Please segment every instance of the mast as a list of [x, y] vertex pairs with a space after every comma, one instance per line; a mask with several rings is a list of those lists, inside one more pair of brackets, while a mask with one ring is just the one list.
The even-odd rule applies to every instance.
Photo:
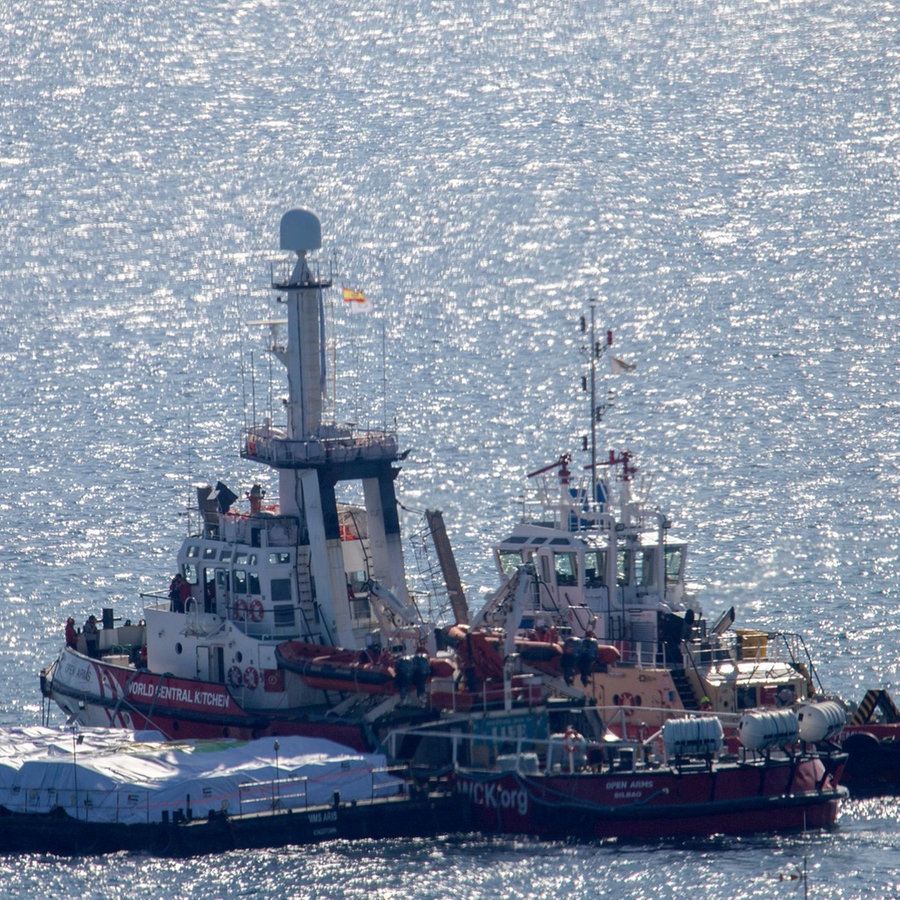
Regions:
[[287, 345], [275, 354], [287, 368], [288, 396], [286, 403], [287, 427], [283, 432], [273, 428], [269, 420], [246, 429], [241, 456], [269, 466], [278, 472], [281, 511], [299, 522], [300, 545], [307, 545], [317, 607], [330, 638], [338, 645], [354, 649], [359, 642], [353, 627], [342, 545], [336, 487], [342, 481], [362, 482], [370, 554], [369, 577], [391, 591], [403, 604], [409, 604], [394, 480], [399, 470], [392, 464], [399, 459], [395, 434], [386, 430], [358, 432], [352, 426], [323, 423], [323, 340], [321, 324], [323, 291], [333, 286], [330, 276], [321, 275], [307, 254], [321, 248], [321, 225], [316, 215], [298, 208], [283, 214], [280, 226], [280, 249], [296, 253], [297, 260], [289, 277], [272, 280], [271, 286], [287, 306]]
[[[591, 432], [590, 437], [591, 509], [597, 510], [599, 502], [597, 492], [597, 470], [598, 466], [597, 445], [597, 425], [606, 409], [606, 405], [597, 405], [597, 363], [613, 342], [612, 330], [607, 330], [605, 344], [601, 344], [596, 338], [596, 307], [598, 302], [597, 298], [589, 298], [590, 314], [589, 332], [590, 344], [590, 376], [589, 380]], [[581, 329], [583, 334], [588, 328], [588, 324], [582, 315], [581, 320]], [[589, 389], [587, 384], [584, 389]]]

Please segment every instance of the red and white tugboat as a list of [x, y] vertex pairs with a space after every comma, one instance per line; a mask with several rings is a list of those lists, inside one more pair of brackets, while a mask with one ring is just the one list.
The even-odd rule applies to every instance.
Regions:
[[[323, 736], [360, 749], [371, 746], [380, 723], [416, 720], [431, 714], [417, 701], [432, 673], [435, 648], [434, 628], [422, 619], [408, 592], [394, 484], [401, 458], [393, 431], [363, 431], [323, 421], [323, 294], [332, 284], [331, 273], [321, 272], [313, 254], [321, 247], [321, 222], [310, 212], [294, 209], [283, 216], [280, 226], [280, 249], [296, 254], [296, 263], [271, 283], [288, 318], [265, 323], [274, 331], [271, 351], [286, 367], [288, 392], [284, 422], [276, 426], [270, 419], [246, 429], [240, 456], [277, 472], [280, 502], [267, 505], [262, 487], [253, 485], [244, 502], [223, 483], [197, 488], [197, 527], [177, 554], [177, 583], [151, 598], [138, 625], [117, 625], [112, 610], [104, 610], [98, 634], [76, 634], [40, 678], [43, 693], [80, 724], [157, 730], [168, 738], [258, 737], [269, 733]], [[354, 482], [365, 504], [351, 507], [337, 502], [337, 487]], [[448, 662], [434, 664], [443, 676], [453, 671]]]
[[[499, 647], [494, 657], [468, 654], [472, 681], [491, 677], [497, 658], [515, 659], [521, 672], [542, 673], [560, 696], [585, 697], [620, 736], [641, 739], [673, 716], [708, 710], [730, 717], [733, 725], [745, 710], [800, 704], [817, 691], [815, 669], [800, 636], [733, 628], [735, 613], [731, 608], [714, 622], [707, 621], [686, 576], [688, 542], [673, 535], [671, 520], [641, 494], [635, 462], [630, 452], [597, 453], [597, 424], [605, 409], [596, 402], [597, 364], [613, 344], [612, 332], [597, 340], [592, 306], [590, 323], [583, 320], [582, 328], [590, 342], [591, 367], [582, 384], [590, 384], [591, 434], [582, 440], [586, 461], [581, 473], [570, 453], [528, 475], [537, 495], [536, 514], [528, 514], [493, 549], [501, 587], [467, 625], [450, 629], [449, 638], [460, 648]], [[619, 369], [628, 364], [612, 358]]]

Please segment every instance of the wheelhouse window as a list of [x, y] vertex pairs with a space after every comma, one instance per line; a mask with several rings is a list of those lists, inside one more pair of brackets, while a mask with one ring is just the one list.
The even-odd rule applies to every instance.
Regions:
[[631, 551], [623, 550], [619, 550], [617, 554], [617, 585], [622, 586], [630, 584], [630, 558], [632, 555]]
[[247, 594], [247, 574], [245, 570], [237, 569], [233, 573], [233, 592], [236, 594]]
[[665, 550], [665, 558], [666, 580], [667, 584], [676, 584], [681, 580], [684, 560], [684, 547], [680, 546], [667, 546]]
[[558, 553], [554, 555], [554, 565], [556, 576], [556, 583], [560, 586], [573, 586], [577, 584], [577, 575], [576, 554], [572, 553]]
[[522, 563], [522, 558], [520, 552], [506, 551], [499, 551], [499, 560], [502, 572], [508, 576], [513, 575]]
[[636, 569], [635, 576], [637, 585], [647, 588], [651, 588], [655, 586], [655, 568], [654, 563], [655, 551], [651, 548], [643, 550], [641, 554], [635, 556], [635, 563]]
[[585, 553], [585, 588], [599, 588], [605, 586], [606, 558], [606, 550], [590, 550]]

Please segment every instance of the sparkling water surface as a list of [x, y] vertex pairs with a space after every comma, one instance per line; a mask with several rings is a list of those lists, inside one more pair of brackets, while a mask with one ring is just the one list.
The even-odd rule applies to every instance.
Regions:
[[[6, 2], [0, 8], [0, 378], [0, 599], [0, 725], [41, 721], [37, 673], [57, 652], [65, 619], [112, 606], [123, 616], [140, 616], [138, 592], [167, 586], [193, 483], [221, 478], [241, 493], [265, 474], [237, 458], [252, 366], [261, 382], [268, 370], [261, 335], [244, 323], [273, 315], [269, 278], [282, 212], [297, 205], [316, 211], [341, 283], [364, 290], [376, 305], [372, 316], [332, 315], [340, 372], [336, 418], [368, 424], [396, 423], [408, 456], [398, 487], [411, 533], [425, 507], [443, 509], [471, 606], [494, 585], [488, 547], [517, 517], [527, 473], [579, 448], [589, 426], [579, 317], [596, 297], [598, 321], [615, 332], [615, 352], [638, 365], [633, 375], [602, 379], [615, 401], [600, 429], [600, 449], [631, 449], [641, 470], [638, 481], [692, 543], [691, 572], [711, 618], [734, 604], [741, 624], [803, 633], [826, 687], [855, 702], [869, 686], [897, 689], [900, 583], [898, 176], [900, 73], [897, 7], [891, 2], [530, 2], [265, 2]], [[86, 861], [37, 856], [0, 858], [0, 882], [6, 895], [377, 897], [801, 897], [797, 873], [807, 866], [809, 897], [900, 896], [899, 805], [891, 798], [850, 802], [834, 834], [592, 846], [481, 838], [323, 845], [176, 862], [124, 855]]]

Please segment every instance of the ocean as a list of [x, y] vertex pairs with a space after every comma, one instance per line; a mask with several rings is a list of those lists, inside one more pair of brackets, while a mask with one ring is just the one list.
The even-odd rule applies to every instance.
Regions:
[[[167, 587], [194, 483], [223, 479], [239, 493], [267, 475], [237, 456], [254, 384], [268, 372], [259, 331], [245, 323], [273, 315], [270, 278], [282, 212], [299, 206], [317, 213], [337, 285], [364, 291], [375, 311], [348, 317], [335, 290], [329, 319], [339, 372], [332, 406], [339, 421], [396, 425], [407, 457], [397, 486], [410, 536], [424, 508], [442, 509], [471, 607], [495, 585], [489, 545], [517, 519], [528, 473], [580, 448], [591, 414], [580, 384], [587, 362], [578, 320], [591, 307], [634, 373], [601, 378], [608, 409], [597, 433], [602, 451], [630, 449], [640, 470], [635, 484], [673, 519], [673, 533], [691, 540], [690, 573], [710, 619], [734, 605], [739, 625], [801, 633], [828, 690], [856, 703], [870, 686], [897, 690], [900, 583], [898, 175], [900, 76], [897, 6], [883, 0], [630, 0], [544, 0], [328, 0], [309, 8], [274, 0], [169, 2], [6, 0], [0, 7], [0, 361], [0, 566], [0, 727], [41, 722], [38, 671], [57, 654], [65, 620], [112, 606], [123, 616], [140, 617], [139, 592]], [[645, 844], [557, 844], [473, 836], [325, 845], [175, 862], [131, 855], [71, 860], [42, 855], [0, 859], [4, 896], [385, 898], [590, 897], [900, 897], [900, 808], [895, 798], [849, 801], [835, 833]]]

